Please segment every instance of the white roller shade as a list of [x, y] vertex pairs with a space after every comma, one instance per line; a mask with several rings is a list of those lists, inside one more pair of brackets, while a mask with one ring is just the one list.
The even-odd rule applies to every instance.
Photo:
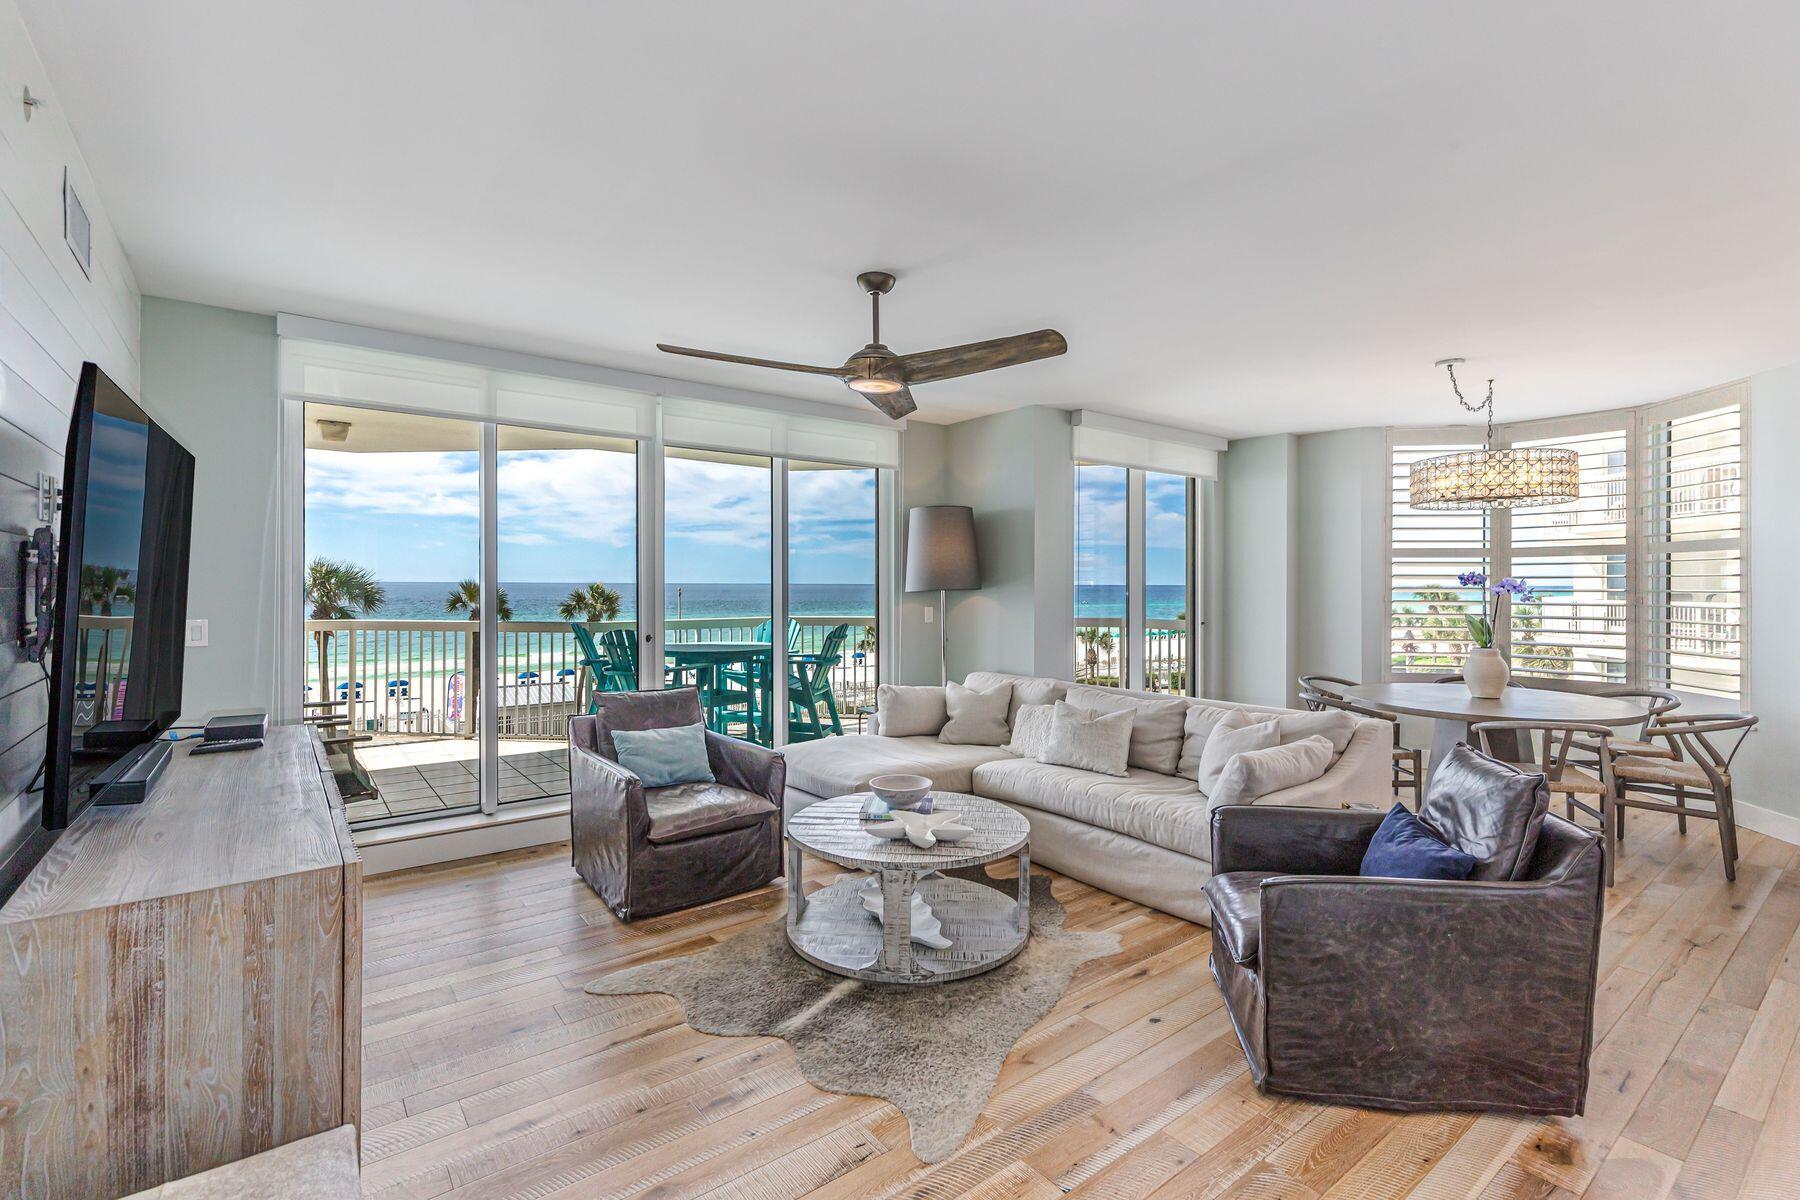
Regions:
[[287, 399], [399, 409], [419, 413], [561, 427], [610, 436], [646, 439], [654, 434], [656, 398], [653, 394], [588, 382], [500, 370], [458, 362], [349, 345], [285, 337], [281, 339], [280, 374], [282, 395]]
[[1083, 410], [1073, 413], [1073, 451], [1076, 461], [1207, 479], [1218, 478], [1218, 453], [1225, 446], [1222, 439], [1192, 431], [1164, 428]]
[[671, 396], [662, 397], [663, 439], [670, 446], [774, 456], [875, 467], [896, 467], [899, 459], [899, 431], [893, 427]]

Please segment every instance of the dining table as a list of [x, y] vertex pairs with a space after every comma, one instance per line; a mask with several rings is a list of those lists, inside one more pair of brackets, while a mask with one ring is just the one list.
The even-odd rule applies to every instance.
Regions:
[[[1497, 699], [1474, 697], [1464, 683], [1395, 682], [1362, 684], [1337, 689], [1344, 698], [1383, 712], [1429, 719], [1434, 722], [1432, 742], [1425, 770], [1425, 784], [1428, 788], [1432, 771], [1459, 742], [1475, 744], [1469, 732], [1472, 724], [1488, 721], [1580, 722], [1618, 727], [1644, 722], [1648, 713], [1641, 702], [1581, 692], [1509, 685]], [[1497, 731], [1489, 737], [1495, 756], [1516, 763], [1530, 762], [1534, 750], [1513, 731]]]

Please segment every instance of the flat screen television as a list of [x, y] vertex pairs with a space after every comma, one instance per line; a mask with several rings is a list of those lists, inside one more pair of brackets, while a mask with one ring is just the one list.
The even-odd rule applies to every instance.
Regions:
[[62, 830], [91, 803], [104, 803], [128, 768], [178, 718], [181, 706], [194, 468], [194, 457], [93, 363], [82, 368], [66, 450], [54, 625], [50, 645], [50, 700], [42, 811], [45, 830]]

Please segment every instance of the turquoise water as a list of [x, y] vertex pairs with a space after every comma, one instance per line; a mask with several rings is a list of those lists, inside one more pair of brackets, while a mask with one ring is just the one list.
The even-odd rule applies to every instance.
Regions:
[[[767, 584], [694, 582], [666, 585], [664, 615], [687, 618], [759, 616], [769, 613], [770, 598]], [[795, 583], [790, 587], [789, 608], [793, 616], [873, 615], [876, 607], [873, 585]], [[454, 585], [451, 581], [400, 581], [383, 583], [388, 598], [380, 610], [363, 616], [396, 620], [445, 619], [444, 600]], [[581, 584], [573, 582], [502, 582], [516, 621], [558, 620], [557, 605]], [[1124, 588], [1085, 584], [1077, 589], [1075, 608], [1077, 616], [1096, 617], [1118, 616], [1124, 612]], [[1187, 608], [1185, 590], [1177, 585], [1151, 585], [1146, 591], [1146, 615], [1153, 619], [1174, 619]], [[634, 620], [638, 608], [634, 584], [610, 583], [621, 598], [621, 620]]]

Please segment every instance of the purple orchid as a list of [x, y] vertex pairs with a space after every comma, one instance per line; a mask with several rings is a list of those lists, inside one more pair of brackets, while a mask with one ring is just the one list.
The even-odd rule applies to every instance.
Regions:
[[1480, 571], [1468, 571], [1458, 575], [1459, 585], [1465, 588], [1485, 588], [1488, 595], [1483, 597], [1480, 614], [1466, 614], [1463, 619], [1469, 630], [1473, 646], [1485, 649], [1493, 647], [1495, 628], [1499, 619], [1502, 596], [1510, 597], [1514, 603], [1530, 603], [1534, 598], [1534, 591], [1527, 581], [1516, 577], [1506, 577], [1490, 584], [1487, 575]]

